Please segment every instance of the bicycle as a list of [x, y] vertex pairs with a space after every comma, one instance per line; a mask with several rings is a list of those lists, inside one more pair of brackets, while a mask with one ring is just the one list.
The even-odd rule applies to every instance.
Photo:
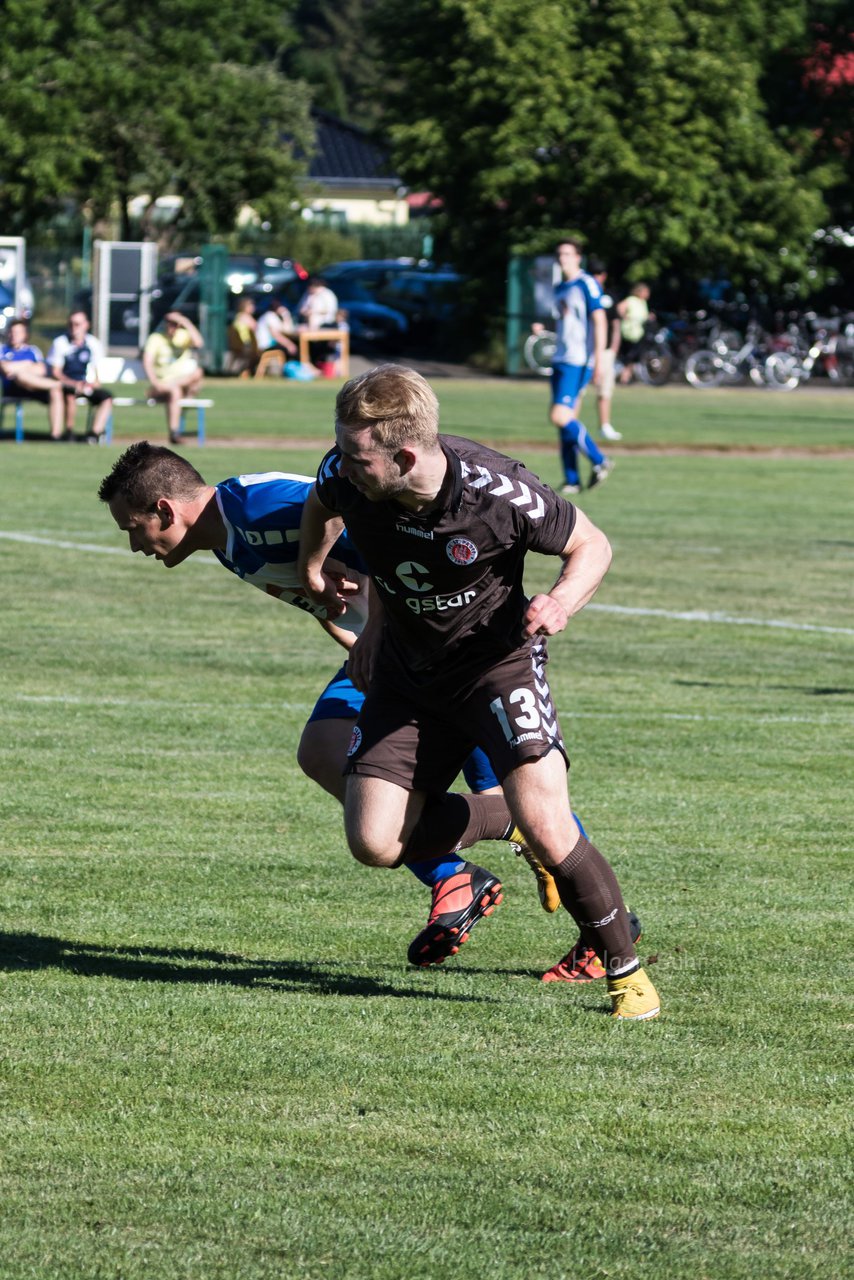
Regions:
[[671, 330], [666, 326], [661, 326], [648, 331], [632, 364], [641, 382], [653, 386], [663, 386], [669, 381], [676, 363], [676, 358], [671, 345]]
[[523, 349], [523, 355], [526, 363], [532, 371], [547, 378], [551, 373], [553, 356], [557, 345], [557, 334], [547, 330], [542, 330], [537, 333], [531, 333], [526, 340]]
[[831, 382], [839, 383], [845, 380], [844, 370], [840, 366], [839, 353], [839, 332], [833, 332], [812, 313], [808, 313], [796, 324], [790, 325], [784, 340], [780, 341], [779, 349], [773, 352], [765, 362], [765, 372], [768, 382], [786, 390], [792, 390], [811, 376], [816, 366], [820, 367]]
[[756, 323], [752, 322], [748, 326], [744, 341], [737, 351], [731, 353], [720, 343], [721, 349], [701, 349], [690, 356], [685, 365], [685, 378], [697, 390], [737, 382], [746, 374], [756, 386], [770, 386], [781, 390], [779, 383], [769, 383], [766, 377], [765, 366], [767, 358], [764, 333]]

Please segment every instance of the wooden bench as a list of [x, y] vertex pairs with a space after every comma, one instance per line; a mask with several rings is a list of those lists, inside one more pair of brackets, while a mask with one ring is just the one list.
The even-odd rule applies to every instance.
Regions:
[[[255, 378], [261, 378], [267, 375], [269, 369], [273, 370], [277, 375], [281, 375], [286, 361], [288, 357], [285, 351], [279, 348], [270, 348], [262, 352], [253, 376]], [[246, 371], [239, 377], [248, 377], [250, 372]]]
[[[178, 402], [181, 409], [179, 431], [183, 433], [185, 426], [185, 416], [187, 411], [196, 411], [197, 441], [200, 447], [205, 444], [206, 432], [206, 410], [213, 407], [214, 400], [204, 398], [183, 398]], [[163, 408], [163, 403], [152, 397], [135, 397], [115, 396], [112, 402], [114, 408], [142, 407], [147, 408]], [[108, 444], [112, 439], [112, 415], [111, 413], [105, 433]]]
[[[31, 397], [23, 397], [7, 396], [0, 399], [0, 433], [2, 432], [6, 408], [13, 408], [15, 416], [15, 427], [14, 436], [16, 443], [24, 442], [24, 405], [29, 404], [37, 404], [46, 411], [48, 406]], [[76, 404], [87, 406], [87, 435], [95, 407], [84, 397], [76, 397]]]
[[[206, 410], [213, 407], [214, 400], [202, 398], [182, 398], [179, 403], [181, 411], [179, 431], [184, 432], [185, 414], [187, 410], [196, 412], [197, 440], [200, 447], [205, 444], [206, 420]], [[2, 432], [6, 407], [13, 407], [15, 414], [15, 440], [18, 444], [24, 441], [24, 405], [29, 404], [37, 404], [43, 409], [47, 409], [40, 402], [28, 397], [3, 397], [0, 401], [0, 432]], [[151, 397], [134, 397], [114, 396], [112, 402], [113, 408], [142, 407], [162, 407], [162, 403]], [[113, 417], [112, 412], [107, 420], [104, 433], [105, 443], [111, 444], [113, 434]], [[88, 426], [95, 407], [84, 397], [77, 397], [77, 404], [86, 405], [89, 411]]]

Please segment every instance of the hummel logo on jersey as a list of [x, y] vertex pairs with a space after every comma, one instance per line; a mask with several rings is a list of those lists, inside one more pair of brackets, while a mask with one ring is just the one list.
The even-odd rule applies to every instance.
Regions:
[[407, 524], [397, 523], [395, 526], [396, 531], [427, 540], [433, 540], [434, 535], [432, 530], [425, 530], [414, 527]]
[[524, 482], [512, 479], [502, 473], [494, 472], [478, 464], [473, 469], [463, 460], [461, 464], [463, 478], [472, 489], [485, 488], [490, 495], [498, 497], [507, 497], [512, 504], [520, 508], [530, 520], [541, 520], [545, 513], [545, 506], [541, 495], [533, 492]]

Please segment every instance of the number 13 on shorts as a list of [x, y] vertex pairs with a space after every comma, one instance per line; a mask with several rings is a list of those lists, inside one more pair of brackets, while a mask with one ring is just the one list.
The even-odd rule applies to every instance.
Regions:
[[511, 692], [507, 699], [511, 709], [509, 713], [501, 697], [495, 698], [489, 705], [491, 710], [498, 720], [508, 742], [513, 742], [518, 736], [519, 731], [532, 731], [540, 728], [541, 718], [534, 695], [527, 688], [517, 688]]

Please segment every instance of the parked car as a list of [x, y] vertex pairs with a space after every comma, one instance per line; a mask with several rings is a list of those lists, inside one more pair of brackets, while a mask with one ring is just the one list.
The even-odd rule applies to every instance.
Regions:
[[12, 294], [6, 286], [0, 284], [0, 335], [5, 334], [11, 321], [15, 316], [14, 298]]
[[407, 341], [416, 345], [434, 348], [453, 343], [454, 329], [461, 316], [462, 292], [466, 277], [453, 271], [410, 270], [398, 274], [390, 280], [379, 296], [380, 302], [405, 316], [407, 321]]
[[[295, 302], [302, 292], [308, 273], [299, 263], [275, 258], [246, 255], [233, 255], [229, 257], [226, 276], [228, 320], [232, 318], [238, 297], [247, 294], [255, 297], [258, 311], [264, 310], [263, 302], [273, 296], [282, 297], [289, 303]], [[198, 270], [161, 273], [151, 292], [151, 329], [155, 329], [168, 311], [176, 309], [198, 325], [200, 316], [201, 280]], [[197, 267], [201, 265], [201, 258], [193, 259]]]
[[399, 350], [405, 341], [408, 329], [407, 319], [401, 312], [380, 302], [377, 297], [395, 276], [413, 268], [414, 260], [409, 258], [399, 259], [355, 260], [331, 264], [318, 273], [338, 297], [340, 307], [346, 311], [351, 334], [351, 344], [357, 351], [360, 347], [377, 348], [393, 351]]
[[[292, 306], [301, 295], [308, 273], [299, 263], [282, 259], [249, 255], [231, 255], [228, 261], [227, 276], [227, 323], [233, 318], [238, 298], [247, 293], [255, 297], [258, 314], [265, 309], [272, 297], [282, 296]], [[200, 321], [201, 279], [199, 272], [202, 259], [195, 255], [177, 255], [162, 262], [157, 279], [150, 291], [150, 331], [159, 328], [167, 312], [177, 308], [198, 326]], [[140, 314], [139, 298], [132, 301], [115, 302], [111, 304], [110, 331], [127, 334], [129, 343], [138, 338]], [[93, 302], [92, 289], [83, 289], [75, 296], [74, 305], [83, 307], [91, 316]]]
[[410, 271], [416, 267], [415, 259], [410, 258], [385, 259], [344, 261], [330, 264], [318, 273], [340, 297], [347, 291], [361, 287], [370, 297], [375, 297], [394, 277], [402, 272]]
[[33, 313], [33, 292], [27, 280], [20, 293], [20, 306], [16, 311], [14, 294], [6, 285], [0, 282], [0, 336], [5, 334], [12, 319], [19, 318], [30, 321]]
[[393, 349], [412, 345], [434, 347], [448, 343], [455, 346], [454, 326], [460, 315], [461, 292], [465, 277], [449, 269], [436, 267], [410, 258], [358, 260], [330, 264], [319, 273], [336, 294], [342, 307], [348, 311], [354, 338], [361, 332], [367, 341]]

